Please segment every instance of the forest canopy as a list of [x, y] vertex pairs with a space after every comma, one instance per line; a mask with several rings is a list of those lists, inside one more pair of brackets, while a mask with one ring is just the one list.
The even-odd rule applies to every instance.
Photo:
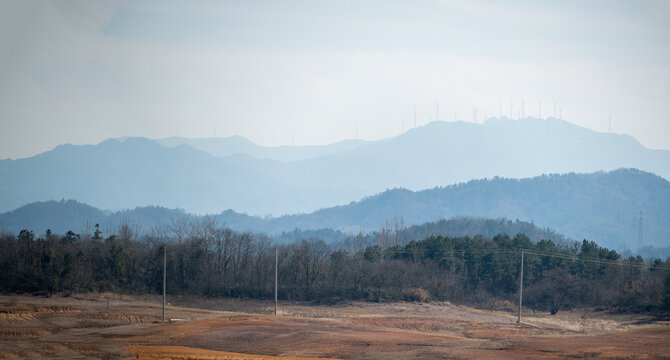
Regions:
[[164, 252], [167, 251], [167, 293], [216, 297], [243, 297], [257, 299], [271, 299], [274, 295], [275, 247], [278, 255], [278, 294], [280, 300], [331, 303], [354, 300], [379, 301], [446, 301], [492, 309], [503, 302], [515, 302], [518, 297], [521, 253], [524, 257], [524, 305], [539, 311], [555, 312], [578, 307], [592, 307], [636, 311], [670, 311], [670, 259], [646, 262], [640, 257], [622, 258], [619, 253], [586, 240], [579, 242], [532, 241], [524, 234], [468, 237], [429, 236], [420, 240], [393, 242], [393, 232], [371, 244], [370, 239], [359, 234], [359, 247], [351, 245], [357, 241], [355, 236], [349, 245], [332, 247], [320, 238], [309, 238], [278, 245], [266, 235], [235, 231], [218, 225], [211, 217], [196, 221], [174, 221], [169, 228], [154, 232], [140, 241], [133, 229], [125, 223], [113, 234], [104, 237], [97, 225], [93, 234], [54, 234], [48, 230], [39, 237], [27, 229], [15, 234], [0, 234], [0, 291], [43, 294], [109, 291], [137, 294], [159, 294], [162, 290]]

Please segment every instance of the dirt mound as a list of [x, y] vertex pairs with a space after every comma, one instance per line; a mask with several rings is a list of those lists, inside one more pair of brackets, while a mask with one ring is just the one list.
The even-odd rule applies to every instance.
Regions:
[[161, 320], [162, 318], [157, 316], [139, 315], [119, 313], [98, 312], [88, 317], [97, 320], [113, 320], [122, 322], [133, 323], [138, 323], [142, 324], [147, 323], [152, 323]]
[[82, 312], [82, 310], [78, 309], [74, 309], [70, 307], [54, 305], [55, 306], [36, 306], [32, 308], [32, 312], [37, 313], [65, 313]]
[[[173, 324], [139, 331], [138, 335], [147, 334], [141, 338], [148, 344], [177, 344], [191, 347], [230, 351], [247, 354], [251, 353], [268, 356], [273, 356], [305, 358], [311, 357], [354, 358], [362, 353], [372, 352], [381, 354], [391, 349], [402, 352], [406, 358], [416, 358], [420, 352], [433, 345], [448, 343], [458, 339], [454, 337], [403, 329], [396, 327], [375, 326], [366, 323], [358, 324], [347, 319], [311, 319], [264, 316], [242, 316], [238, 317], [224, 317], [200, 320], [182, 324]], [[412, 325], [416, 328], [420, 325]]]
[[511, 329], [489, 328], [483, 328], [479, 329], [470, 329], [465, 331], [463, 335], [468, 338], [479, 339], [501, 339], [512, 336], [530, 335], [534, 334], [528, 330], [518, 329]]
[[391, 328], [398, 329], [421, 332], [427, 332], [440, 333], [453, 330], [452, 326], [446, 322], [434, 318], [414, 317], [367, 317], [365, 318], [349, 318], [348, 321], [354, 324], [387, 328]]
[[180, 346], [129, 346], [128, 349], [132, 353], [134, 358], [139, 359], [194, 360], [330, 360], [326, 358], [283, 357], [267, 356], [209, 350]]

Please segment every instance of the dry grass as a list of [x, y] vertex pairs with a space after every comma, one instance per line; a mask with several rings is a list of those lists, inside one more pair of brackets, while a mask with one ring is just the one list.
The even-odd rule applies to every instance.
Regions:
[[255, 355], [200, 349], [182, 346], [128, 346], [129, 351], [132, 352], [134, 358], [146, 360], [152, 359], [186, 360], [330, 360], [326, 358], [283, 357]]
[[56, 343], [44, 343], [40, 345], [40, 353], [52, 355], [53, 354], [59, 353], [68, 349], [68, 347], [62, 344]]
[[50, 329], [34, 328], [5, 328], [0, 330], [0, 339], [5, 340], [21, 340], [34, 339], [46, 336], [52, 334], [54, 331]]
[[99, 347], [98, 345], [88, 344], [68, 344], [67, 347], [77, 353], [84, 355], [98, 355], [100, 352]]

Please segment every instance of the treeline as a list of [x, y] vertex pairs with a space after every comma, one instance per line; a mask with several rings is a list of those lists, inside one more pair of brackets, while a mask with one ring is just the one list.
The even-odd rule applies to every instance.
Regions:
[[[322, 240], [311, 238], [277, 246], [280, 300], [323, 302], [328, 303], [351, 300], [386, 301], [402, 300], [419, 301], [447, 301], [493, 309], [502, 303], [516, 302], [519, 286], [521, 251], [524, 251], [524, 304], [533, 309], [555, 313], [560, 310], [585, 306], [637, 311], [641, 310], [670, 311], [670, 260], [647, 263], [640, 257], [621, 259], [619, 254], [588, 241], [567, 245], [544, 239], [533, 244], [526, 235], [497, 235], [492, 238], [431, 236], [419, 241], [394, 245], [393, 239], [385, 239], [377, 244], [353, 251], [340, 248], [334, 250]], [[218, 225], [213, 218], [206, 217], [194, 222], [176, 219], [169, 226], [156, 228], [140, 239], [131, 225], [123, 224], [112, 234], [103, 234], [97, 226], [92, 234], [77, 234], [71, 231], [61, 236], [48, 231], [38, 236], [26, 229], [17, 234], [0, 234], [0, 291], [45, 294], [102, 291], [115, 291], [135, 294], [162, 293], [164, 251], [167, 259], [167, 294], [187, 294], [217, 297], [244, 297], [258, 299], [272, 299], [274, 291], [275, 243], [265, 235], [234, 231]]]
[[[536, 226], [532, 223], [518, 220], [512, 221], [504, 218], [492, 219], [469, 217], [456, 217], [448, 219], [444, 219], [406, 227], [403, 218], [398, 217], [386, 221], [379, 231], [375, 231], [364, 234], [360, 232], [356, 235], [343, 236], [339, 238], [329, 237], [333, 240], [329, 242], [334, 250], [345, 250], [353, 252], [369, 246], [379, 245], [385, 248], [392, 246], [405, 245], [410, 242], [438, 236], [459, 237], [471, 237], [478, 234], [491, 239], [498, 234], [525, 234], [533, 243], [543, 239], [554, 241], [558, 244], [563, 245], [570, 243], [570, 240], [548, 228], [543, 229]], [[293, 241], [300, 239], [299, 235], [315, 235], [320, 238], [322, 234], [328, 237], [328, 229], [313, 231], [301, 231], [296, 229], [291, 233]], [[284, 239], [287, 233], [283, 233], [278, 239]]]

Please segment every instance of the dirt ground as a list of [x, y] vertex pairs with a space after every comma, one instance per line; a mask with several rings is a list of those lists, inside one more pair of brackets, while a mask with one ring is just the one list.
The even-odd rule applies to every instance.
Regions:
[[509, 359], [527, 358], [670, 359], [670, 321], [649, 316], [585, 311], [561, 312], [554, 316], [524, 311], [521, 327], [516, 324], [516, 314], [509, 311], [486, 311], [444, 303], [355, 303], [332, 306], [281, 304], [279, 316], [272, 316], [273, 303], [259, 301], [171, 297], [166, 312], [169, 322], [161, 322], [161, 299], [157, 297], [133, 297], [110, 294], [87, 294], [52, 298], [12, 295], [0, 295], [0, 359], [28, 358], [41, 359], [135, 358], [140, 359], [296, 359], [319, 358], [348, 359], [464, 359], [468, 358]]

